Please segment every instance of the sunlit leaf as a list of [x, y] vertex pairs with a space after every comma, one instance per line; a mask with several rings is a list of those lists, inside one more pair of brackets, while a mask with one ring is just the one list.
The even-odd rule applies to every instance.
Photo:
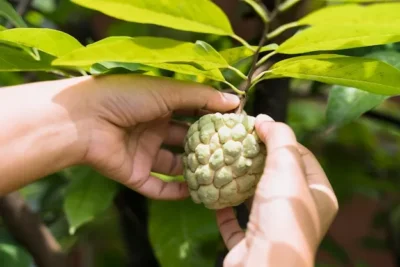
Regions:
[[318, 10], [309, 14], [298, 21], [298, 24], [303, 25], [309, 24], [310, 25], [387, 25], [398, 25], [400, 22], [400, 3], [380, 3], [378, 4], [373, 4], [365, 6], [356, 4], [336, 5], [332, 5]]
[[329, 84], [333, 84], [353, 87], [370, 92], [383, 95], [396, 95], [400, 94], [400, 71], [394, 67], [375, 59], [328, 54], [321, 55], [301, 56], [283, 60], [273, 65], [264, 75], [262, 79], [288, 77], [317, 81]]
[[201, 70], [189, 64], [177, 63], [165, 63], [145, 64], [129, 63], [107, 62], [102, 63], [98, 63], [91, 67], [91, 74], [98, 74], [108, 72], [113, 69], [121, 68], [132, 72], [136, 72], [143, 73], [147, 71], [151, 71], [155, 68], [162, 69], [184, 74], [195, 75], [199, 75], [217, 81], [223, 81], [225, 80], [220, 70], [218, 69], [205, 70]]
[[0, 25], [0, 31], [6, 30], [6, 28], [4, 26]]
[[149, 222], [149, 233], [151, 242], [156, 256], [163, 267], [189, 266], [196, 267], [213, 266], [216, 258], [219, 239], [219, 234], [215, 219], [215, 214], [211, 211], [206, 209], [200, 205], [194, 204], [190, 198], [186, 200], [177, 202], [165, 201], [153, 201], [150, 203]]
[[254, 10], [260, 17], [263, 21], [264, 23], [268, 23], [270, 19], [269, 20], [268, 14], [260, 2], [257, 2], [257, 0], [242, 0], [252, 7]]
[[0, 0], [0, 16], [4, 17], [14, 24], [14, 26], [19, 27], [27, 27], [26, 23], [25, 23], [21, 17], [15, 10], [11, 4], [6, 0]]
[[109, 16], [123, 20], [132, 22], [154, 24], [185, 31], [199, 32], [222, 35], [230, 35], [234, 34], [229, 21], [227, 17], [221, 9], [210, 0], [196, 0], [195, 5], [192, 1], [170, 0], [153, 0], [151, 1], [145, 0], [73, 0], [71, 1], [84, 7], [99, 11]]
[[71, 182], [69, 186], [65, 197], [64, 208], [70, 227], [70, 233], [74, 234], [78, 228], [94, 219], [98, 215], [103, 212], [112, 205], [114, 196], [116, 195], [118, 187], [117, 183], [103, 176], [89, 167], [83, 166], [78, 166], [65, 171], [66, 176], [71, 177]]
[[[254, 55], [254, 51], [244, 46], [238, 46], [240, 47], [236, 47], [227, 49], [220, 51], [220, 53], [230, 65], [233, 65], [239, 61], [245, 59]], [[261, 52], [272, 51], [277, 49], [278, 45], [273, 43], [262, 47], [260, 51]], [[257, 46], [253, 46], [254, 50], [257, 50]]]
[[201, 43], [195, 43], [183, 42], [166, 38], [156, 37], [118, 37], [108, 40], [106, 39], [83, 48], [75, 50], [55, 60], [52, 65], [63, 66], [86, 67], [96, 63], [106, 62], [108, 61], [117, 62], [149, 64], [162, 63], [188, 63], [195, 64], [200, 69], [208, 70], [218, 68], [228, 67], [228, 64], [222, 56], [214, 50], [210, 50]]
[[[367, 111], [372, 109], [380, 104], [389, 97], [360, 90], [356, 88], [340, 86], [334, 86], [329, 93], [328, 103], [326, 111], [327, 124], [338, 126], [348, 123], [358, 118]], [[397, 68], [400, 69], [400, 53], [393, 51], [380, 51], [369, 54], [365, 57], [372, 58], [380, 60]]]
[[6, 41], [15, 43], [29, 47], [36, 48], [51, 55], [57, 56], [61, 56], [74, 50], [83, 47], [75, 38], [63, 32], [51, 29], [41, 28], [15, 28], [0, 32], [0, 41]]
[[337, 50], [359, 47], [377, 45], [391, 43], [400, 41], [400, 24], [395, 26], [367, 25], [348, 25], [344, 27], [340, 25], [330, 26], [328, 30], [324, 25], [310, 27], [296, 34], [280, 45], [276, 52], [287, 54], [292, 54], [316, 51]]
[[51, 56], [45, 54], [41, 54], [40, 57], [41, 57], [40, 61], [36, 60], [29, 54], [24, 50], [22, 50], [16, 47], [12, 47], [4, 44], [0, 44], [0, 71], [49, 71], [55, 68], [51, 66], [51, 62], [54, 58]]

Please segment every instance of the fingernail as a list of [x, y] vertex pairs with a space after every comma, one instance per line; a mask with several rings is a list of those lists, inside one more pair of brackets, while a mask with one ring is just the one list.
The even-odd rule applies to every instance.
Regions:
[[263, 121], [268, 121], [272, 122], [274, 121], [270, 116], [263, 114], [259, 114], [256, 118], [256, 120]]
[[230, 102], [232, 102], [238, 105], [240, 102], [240, 100], [238, 96], [230, 93], [223, 93], [225, 99], [226, 99]]

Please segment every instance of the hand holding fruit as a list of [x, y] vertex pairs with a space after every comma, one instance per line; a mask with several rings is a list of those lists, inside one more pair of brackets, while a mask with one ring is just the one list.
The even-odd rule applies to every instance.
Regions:
[[263, 174], [257, 186], [252, 205], [247, 231], [245, 232], [240, 228], [232, 208], [228, 207], [217, 211], [217, 220], [223, 238], [230, 251], [224, 262], [224, 267], [265, 266], [314, 266], [314, 256], [318, 246], [334, 218], [338, 209], [337, 199], [323, 170], [311, 152], [297, 142], [293, 131], [286, 125], [282, 123], [277, 123], [267, 116], [259, 114], [255, 123], [256, 132], [267, 148], [267, 157]]

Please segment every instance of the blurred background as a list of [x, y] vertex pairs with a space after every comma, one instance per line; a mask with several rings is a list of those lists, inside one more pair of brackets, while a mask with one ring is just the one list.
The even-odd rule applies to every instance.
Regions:
[[[317, 266], [380, 266], [391, 267], [400, 266], [400, 215], [399, 196], [400, 174], [398, 164], [400, 160], [400, 112], [399, 100], [395, 97], [383, 101], [378, 97], [368, 99], [377, 103], [375, 108], [364, 113], [355, 121], [346, 120], [344, 115], [349, 107], [345, 102], [335, 103], [331, 95], [346, 92], [349, 97], [355, 89], [294, 79], [276, 79], [263, 82], [258, 85], [246, 108], [249, 114], [267, 113], [276, 120], [287, 122], [296, 132], [298, 140], [313, 151], [323, 166], [339, 199], [340, 211], [318, 253]], [[147, 200], [133, 192], [117, 185], [111, 201], [112, 205], [107, 205], [93, 218], [89, 218], [74, 234], [70, 234], [65, 212], [65, 205], [74, 205], [76, 210], [90, 210], [90, 201], [104, 201], [99, 187], [107, 187], [93, 171], [82, 168], [78, 171], [68, 170], [52, 175], [22, 189], [19, 193], [35, 216], [32, 222], [36, 220], [45, 224], [62, 248], [60, 266], [93, 267], [124, 266], [147, 267], [195, 267], [222, 266], [222, 260], [226, 252], [216, 226], [214, 213], [194, 204], [189, 200], [178, 203]], [[85, 45], [109, 36], [117, 35], [130, 36], [162, 36], [189, 41], [204, 40], [220, 50], [238, 45], [229, 38], [177, 31], [157, 26], [124, 22], [75, 5], [68, 0], [9, 0], [11, 4], [19, 11], [30, 27], [43, 27], [59, 29], [73, 36]], [[25, 248], [24, 243], [10, 224], [20, 225], [8, 220], [7, 198], [0, 201], [0, 212], [3, 217], [0, 226], [0, 266], [9, 267], [38, 266]], [[229, 17], [236, 33], [253, 44], [257, 44], [262, 30], [262, 24], [250, 7], [237, 0], [214, 0]], [[400, 44], [394, 44], [339, 51], [343, 54], [362, 56], [367, 55], [376, 57], [396, 67], [400, 67]], [[321, 0], [304, 0], [277, 18], [272, 28], [300, 18], [307, 13], [333, 3]], [[41, 72], [0, 72], [0, 87], [42, 80], [60, 79], [55, 74]], [[66, 195], [77, 186], [94, 191], [90, 200], [85, 199], [85, 191], [66, 204]], [[279, 43], [292, 35], [294, 31], [288, 31], [272, 41]], [[246, 222], [246, 210], [239, 206], [238, 212], [243, 226]], [[245, 60], [237, 67], [245, 71], [249, 68], [250, 61]], [[327, 104], [336, 106], [336, 113], [326, 114]], [[271, 10], [274, 6], [274, 1], [264, 0], [265, 5]], [[0, 24], [7, 26], [7, 21], [0, 18]], [[176, 74], [175, 78], [189, 79]], [[71, 183], [74, 179], [86, 182]], [[353, 103], [358, 99], [347, 99]], [[350, 107], [357, 110], [357, 104]], [[233, 75], [227, 71], [225, 75]]]

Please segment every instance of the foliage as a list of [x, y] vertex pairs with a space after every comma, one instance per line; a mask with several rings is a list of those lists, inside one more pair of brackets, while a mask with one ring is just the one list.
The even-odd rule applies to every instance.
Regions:
[[[365, 119], [362, 115], [373, 109], [396, 113], [399, 108], [389, 101], [400, 93], [400, 49], [396, 42], [400, 42], [400, 3], [376, 3], [365, 5], [358, 3], [343, 4], [338, 1], [328, 1], [325, 7], [310, 13], [298, 20], [281, 25], [268, 34], [255, 63], [258, 68], [272, 58], [277, 58], [274, 64], [254, 78], [250, 77], [252, 59], [259, 47], [238, 36], [224, 11], [210, 0], [197, 0], [195, 5], [189, 1], [165, 0], [61, 0], [57, 9], [53, 1], [35, 1], [36, 11], [30, 11], [22, 18], [7, 1], [0, 0], [0, 17], [4, 18], [0, 31], [0, 86], [24, 83], [22, 75], [27, 72], [33, 73], [38, 80], [53, 79], [59, 75], [67, 77], [89, 74], [100, 75], [115, 73], [140, 73], [144, 75], [157, 75], [209, 84], [220, 90], [229, 86], [238, 94], [245, 94], [239, 89], [249, 78], [251, 88], [263, 80], [286, 78], [292, 79], [294, 96], [306, 94], [310, 99], [291, 98], [288, 123], [294, 128], [299, 139], [317, 153], [342, 204], [358, 193], [378, 200], [393, 192], [399, 185], [396, 163], [400, 158], [400, 136], [396, 128]], [[120, 186], [86, 166], [78, 166], [62, 171], [50, 182], [46, 179], [21, 189], [26, 199], [44, 219], [65, 250], [69, 250], [92, 232], [110, 231], [116, 227], [116, 222], [99, 225], [99, 221], [115, 215], [112, 208]], [[150, 201], [150, 239], [161, 266], [213, 266], [217, 253], [223, 249], [213, 213], [189, 201], [175, 202]], [[98, 40], [85, 40], [63, 30], [75, 18], [78, 22], [94, 14], [104, 14], [115, 19], [107, 32], [107, 36]], [[29, 266], [31, 260], [24, 250], [15, 243], [0, 239], [0, 257], [2, 266]], [[343, 264], [349, 264], [350, 256], [333, 240], [326, 238], [321, 246]], [[265, 24], [274, 18], [258, 1], [242, 0], [251, 7]], [[295, 8], [300, 1], [283, 1], [276, 12], [285, 12]], [[398, 207], [386, 215], [398, 235]], [[273, 40], [290, 29], [294, 29], [296, 34], [278, 44]], [[376, 246], [381, 242], [367, 237], [364, 243]], [[352, 162], [345, 176], [342, 166]], [[120, 244], [121, 238], [117, 236], [112, 244]], [[158, 175], [161, 179], [171, 180], [175, 178]], [[6, 28], [10, 22], [14, 28]]]

